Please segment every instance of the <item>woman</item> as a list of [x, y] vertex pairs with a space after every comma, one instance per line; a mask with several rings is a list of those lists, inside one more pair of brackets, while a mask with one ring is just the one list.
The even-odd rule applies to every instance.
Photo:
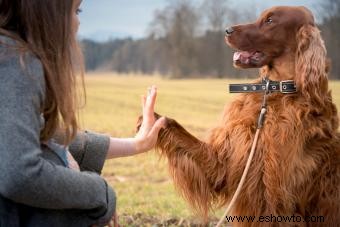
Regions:
[[0, 158], [0, 226], [80, 226], [105, 225], [114, 217], [116, 200], [114, 190], [99, 176], [105, 159], [137, 154], [152, 149], [156, 141], [158, 132], [164, 124], [164, 118], [155, 122], [153, 111], [156, 95], [156, 87], [152, 88], [147, 98], [143, 98], [143, 114], [144, 118], [142, 129], [134, 138], [124, 139], [111, 138], [107, 136], [89, 132], [78, 132], [76, 116], [77, 112], [76, 85], [76, 70], [81, 71], [82, 67], [76, 41], [76, 34], [79, 23], [78, 17], [80, 0], [0, 0]]

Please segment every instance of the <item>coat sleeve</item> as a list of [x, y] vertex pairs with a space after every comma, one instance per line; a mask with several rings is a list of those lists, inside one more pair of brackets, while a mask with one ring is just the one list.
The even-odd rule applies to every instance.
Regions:
[[[110, 141], [110, 137], [107, 135], [97, 133], [88, 131], [79, 131], [76, 136], [69, 146], [69, 150], [72, 155], [79, 165], [82, 172], [83, 171], [88, 171], [95, 172], [101, 174], [107, 154], [109, 146]], [[60, 132], [53, 137], [58, 143], [62, 144], [64, 139], [64, 134]]]
[[0, 155], [1, 159], [0, 164], [0, 194], [4, 197], [16, 202], [30, 206], [47, 209], [75, 209], [86, 210], [89, 216], [99, 222], [109, 221], [115, 209], [115, 196], [113, 191], [101, 177], [97, 174], [89, 172], [81, 172], [55, 165], [41, 157], [42, 152], [40, 144], [40, 112], [44, 98], [45, 92], [45, 86], [43, 70], [41, 63], [38, 59], [28, 54], [21, 55], [17, 54], [13, 54], [9, 57], [0, 59]]

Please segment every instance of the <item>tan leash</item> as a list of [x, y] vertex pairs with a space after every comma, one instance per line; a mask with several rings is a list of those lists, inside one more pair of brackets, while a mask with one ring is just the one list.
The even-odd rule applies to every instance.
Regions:
[[266, 79], [266, 87], [264, 95], [260, 114], [258, 119], [258, 123], [256, 132], [249, 156], [244, 170], [241, 179], [235, 192], [230, 202], [223, 215], [215, 227], [220, 227], [223, 223], [225, 221], [226, 217], [230, 212], [236, 201], [239, 196], [249, 170], [256, 148], [260, 132], [260, 131], [263, 126], [265, 115], [267, 111], [267, 96], [269, 93], [269, 81], [270, 80]]

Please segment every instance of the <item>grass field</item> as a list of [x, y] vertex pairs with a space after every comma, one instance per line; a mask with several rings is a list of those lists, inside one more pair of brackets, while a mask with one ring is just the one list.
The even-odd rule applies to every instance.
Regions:
[[[229, 83], [236, 81], [224, 80], [213, 79], [169, 80], [158, 77], [136, 76], [126, 75], [122, 76], [106, 74], [87, 74], [86, 79], [87, 103], [81, 114], [82, 127], [88, 129], [99, 132], [107, 133], [115, 137], [133, 137], [136, 120], [141, 113], [140, 100], [141, 95], [145, 93], [148, 86], [155, 84], [159, 90], [156, 107], [156, 112], [176, 119], [191, 132], [200, 138], [204, 137], [207, 130], [216, 124], [225, 104], [229, 102], [235, 95], [228, 94], [227, 88]], [[144, 215], [172, 222], [170, 218], [196, 220], [184, 201], [175, 190], [167, 171], [166, 160], [160, 160], [158, 155], [153, 150], [148, 153], [132, 157], [111, 160], [106, 163], [103, 175], [114, 188], [118, 196], [118, 210], [120, 214], [139, 216]], [[340, 82], [331, 82], [334, 100], [340, 107]], [[218, 211], [215, 216], [219, 216], [222, 211]]]

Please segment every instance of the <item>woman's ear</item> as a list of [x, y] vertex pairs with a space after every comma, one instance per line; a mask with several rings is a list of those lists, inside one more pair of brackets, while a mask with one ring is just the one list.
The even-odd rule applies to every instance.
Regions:
[[326, 55], [326, 51], [324, 43], [320, 35], [320, 31], [315, 26], [311, 25], [303, 25], [299, 30], [296, 37], [297, 41], [296, 62], [296, 81], [299, 92], [310, 101], [315, 104], [323, 105], [324, 99], [326, 98], [328, 90], [327, 66]]

